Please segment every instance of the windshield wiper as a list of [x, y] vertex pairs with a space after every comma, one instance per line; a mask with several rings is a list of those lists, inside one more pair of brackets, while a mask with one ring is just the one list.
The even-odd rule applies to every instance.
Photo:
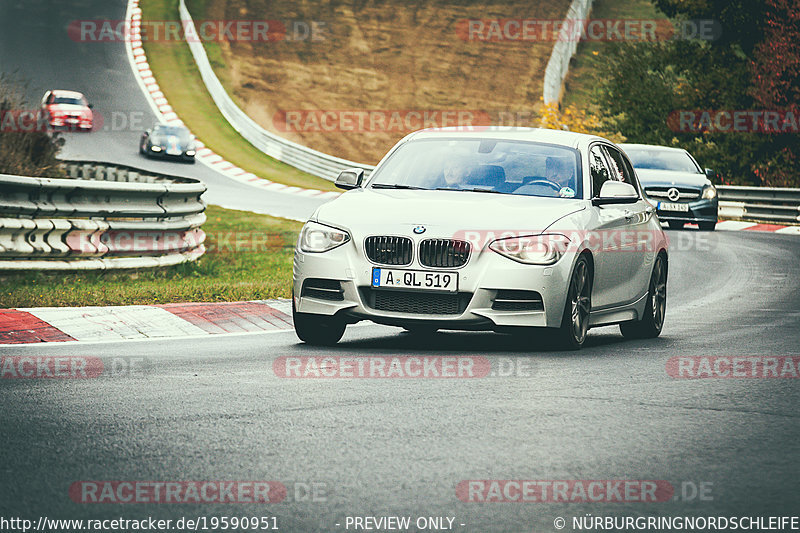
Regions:
[[469, 189], [455, 188], [444, 187], [440, 187], [433, 190], [442, 191], [448, 191], [471, 192], [483, 193], [502, 194], [511, 194], [495, 190], [489, 189], [473, 188]]
[[407, 185], [399, 184], [382, 184], [378, 183], [380, 184], [375, 184], [371, 186], [371, 188], [378, 189], [399, 189], [420, 190], [430, 190], [423, 187], [419, 187]]

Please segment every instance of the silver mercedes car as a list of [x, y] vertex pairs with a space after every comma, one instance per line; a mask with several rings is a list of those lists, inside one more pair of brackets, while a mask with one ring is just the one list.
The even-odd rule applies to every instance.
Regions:
[[308, 344], [330, 345], [340, 340], [347, 325], [363, 320], [400, 327], [418, 335], [445, 329], [521, 332], [547, 327], [565, 349], [580, 349], [591, 327], [619, 324], [623, 336], [638, 338], [659, 336], [665, 316], [668, 261], [667, 241], [653, 206], [644, 199], [634, 170], [626, 155], [612, 143], [599, 137], [563, 131], [527, 128], [485, 128], [478, 132], [446, 128], [413, 132], [395, 145], [367, 178], [363, 169], [344, 170], [335, 184], [348, 192], [318, 208], [302, 230], [295, 250], [293, 268], [293, 315], [296, 334]]
[[645, 196], [656, 206], [660, 220], [667, 222], [672, 229], [680, 229], [687, 223], [697, 223], [700, 230], [714, 231], [718, 220], [718, 197], [717, 190], [711, 181], [716, 173], [707, 167], [704, 171], [688, 151], [678, 148], [654, 145], [632, 144], [621, 144], [620, 146], [631, 160], [643, 187]]

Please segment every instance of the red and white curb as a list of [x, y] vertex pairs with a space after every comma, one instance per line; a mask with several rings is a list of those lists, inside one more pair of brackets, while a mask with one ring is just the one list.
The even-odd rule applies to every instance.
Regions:
[[[800, 226], [790, 226], [774, 224], [765, 224], [752, 222], [728, 220], [720, 220], [715, 229], [723, 231], [748, 231], [771, 232], [782, 234], [789, 234], [800, 235]], [[697, 228], [697, 224], [686, 224], [686, 228]]]
[[86, 342], [97, 341], [104, 342], [227, 335], [289, 330], [293, 328], [291, 313], [291, 300], [256, 301], [213, 303], [174, 303], [170, 304], [122, 306], [1, 309], [0, 314], [0, 345], [82, 341]]
[[[162, 122], [175, 125], [184, 125], [166, 99], [151, 71], [141, 42], [141, 10], [138, 0], [129, 0], [126, 15], [130, 30], [130, 36], [126, 41], [127, 55], [136, 79], [154, 113]], [[223, 175], [236, 181], [264, 190], [310, 197], [333, 199], [341, 194], [337, 192], [307, 189], [276, 183], [241, 169], [207, 147], [197, 138], [198, 149], [196, 155], [196, 160]]]

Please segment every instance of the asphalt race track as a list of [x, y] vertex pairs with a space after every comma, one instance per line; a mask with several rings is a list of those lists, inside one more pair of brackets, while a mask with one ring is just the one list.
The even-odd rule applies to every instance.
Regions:
[[32, 109], [36, 109], [45, 91], [51, 89], [67, 89], [81, 91], [94, 106], [93, 111], [103, 117], [103, 130], [94, 132], [64, 132], [66, 143], [61, 155], [65, 159], [81, 159], [113, 162], [164, 173], [194, 177], [205, 181], [209, 188], [203, 198], [210, 204], [293, 218], [307, 218], [324, 200], [261, 190], [230, 179], [199, 163], [193, 165], [148, 159], [138, 153], [138, 143], [142, 132], [155, 123], [156, 119], [138, 84], [127, 59], [124, 42], [75, 42], [66, 32], [71, 21], [106, 19], [119, 22], [125, 18], [126, 2], [119, 0], [77, 0], [68, 2], [56, 0], [1, 0], [0, 5], [0, 72], [27, 83], [26, 97]]
[[[800, 466], [799, 381], [795, 379], [675, 379], [666, 373], [668, 359], [679, 356], [800, 356], [800, 240], [795, 236], [742, 231], [709, 233], [668, 231], [671, 240], [667, 319], [661, 338], [644, 341], [624, 341], [616, 327], [593, 329], [582, 352], [553, 352], [546, 338], [448, 332], [420, 339], [393, 328], [369, 325], [350, 327], [341, 343], [330, 350], [301, 345], [292, 332], [119, 343], [74, 343], [0, 348], [4, 356], [99, 356], [108, 367], [137, 360], [137, 368], [82, 380], [0, 380], [1, 516], [65, 518], [274, 516], [283, 531], [346, 531], [347, 516], [449, 516], [456, 531], [555, 531], [554, 520], [581, 516], [786, 516], [800, 513]], [[148, 110], [131, 75], [121, 45], [79, 45], [58, 32], [69, 19], [123, 16], [124, 3], [96, 0], [71, 3], [7, 0], [0, 5], [0, 60], [4, 71], [12, 64], [31, 80], [32, 99], [53, 85], [85, 91], [99, 108]], [[288, 487], [286, 500], [271, 504], [80, 504], [69, 498], [70, 485], [81, 480], [274, 480]], [[272, 364], [279, 356], [477, 356], [489, 359], [494, 375], [470, 379], [287, 379], [276, 376]], [[665, 480], [675, 488], [675, 498], [665, 502], [487, 503], [459, 501], [455, 489], [462, 480]], [[177, 167], [138, 158], [135, 131], [69, 137], [68, 152], [163, 170]], [[184, 172], [207, 180], [212, 191], [245, 208], [277, 201], [274, 194], [253, 192], [199, 165]], [[320, 487], [316, 497], [304, 497], [313, 483]]]

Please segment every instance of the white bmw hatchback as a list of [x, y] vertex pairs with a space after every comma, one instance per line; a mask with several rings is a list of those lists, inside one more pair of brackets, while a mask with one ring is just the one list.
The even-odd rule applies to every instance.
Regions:
[[410, 134], [393, 147], [366, 180], [362, 169], [343, 170], [335, 184], [348, 192], [319, 208], [304, 226], [295, 249], [293, 272], [293, 309], [295, 330], [300, 339], [311, 344], [334, 344], [341, 338], [347, 325], [363, 320], [402, 327], [412, 332], [432, 332], [439, 329], [519, 331], [523, 328], [550, 328], [565, 348], [581, 348], [591, 327], [618, 323], [625, 337], [654, 337], [660, 334], [665, 316], [668, 255], [667, 240], [652, 205], [644, 199], [631, 162], [616, 145], [600, 137], [554, 130], [521, 128], [491, 128], [480, 131], [424, 130]]

